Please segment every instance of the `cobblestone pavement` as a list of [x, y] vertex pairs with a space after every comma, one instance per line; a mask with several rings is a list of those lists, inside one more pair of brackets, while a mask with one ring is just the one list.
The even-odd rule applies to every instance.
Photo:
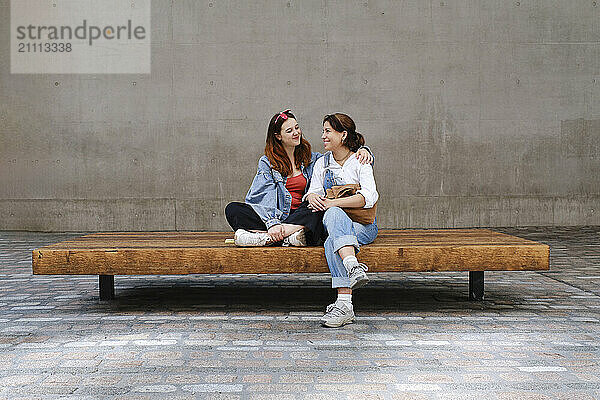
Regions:
[[76, 234], [0, 232], [0, 398], [16, 398], [229, 399], [580, 399], [600, 398], [600, 227], [497, 229], [551, 245], [551, 270], [547, 272], [486, 272], [485, 302], [467, 301], [468, 273], [419, 273], [371, 274], [372, 282], [354, 294], [357, 323], [338, 329], [321, 328], [317, 320], [335, 296], [328, 275], [273, 275], [116, 277], [116, 301], [99, 303], [97, 276], [32, 276], [31, 249], [71, 238]]

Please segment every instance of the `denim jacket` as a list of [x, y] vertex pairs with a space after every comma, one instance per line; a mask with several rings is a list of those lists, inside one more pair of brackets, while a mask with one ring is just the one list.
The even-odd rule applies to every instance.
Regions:
[[[268, 229], [275, 225], [281, 224], [289, 215], [291, 209], [292, 197], [286, 187], [287, 177], [283, 177], [279, 172], [273, 169], [266, 155], [263, 155], [259, 160], [258, 165], [258, 169], [250, 188], [245, 198], [245, 202], [251, 206], [265, 224]], [[318, 152], [312, 152], [310, 164], [301, 166], [301, 171], [307, 181], [307, 190], [309, 187], [315, 161], [323, 155]], [[366, 146], [362, 146], [365, 148], [372, 154], [371, 150]]]
[[[245, 202], [250, 205], [263, 221], [268, 229], [275, 225], [279, 224], [289, 216], [291, 208], [292, 197], [286, 187], [287, 177], [282, 176], [279, 172], [273, 169], [266, 155], [263, 155], [259, 160], [258, 165], [258, 169], [250, 188], [245, 198]], [[301, 171], [307, 181], [307, 188], [309, 186], [315, 161], [323, 155], [317, 152], [312, 152], [310, 164], [301, 166]]]

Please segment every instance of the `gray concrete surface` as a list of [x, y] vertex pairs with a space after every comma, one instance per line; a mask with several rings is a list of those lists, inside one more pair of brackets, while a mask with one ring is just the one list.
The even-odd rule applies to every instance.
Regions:
[[502, 1], [492, 0], [393, 1], [291, 0], [231, 1], [157, 0], [152, 3], [152, 74], [144, 75], [11, 75], [8, 70], [9, 0], [0, 2], [0, 54], [0, 229], [56, 231], [113, 230], [229, 229], [222, 212], [226, 202], [243, 199], [263, 149], [267, 123], [272, 113], [291, 106], [315, 150], [321, 149], [320, 124], [323, 114], [340, 110], [352, 116], [376, 154], [376, 178], [382, 197], [379, 222], [382, 227], [442, 227], [600, 224], [600, 4], [587, 0]]

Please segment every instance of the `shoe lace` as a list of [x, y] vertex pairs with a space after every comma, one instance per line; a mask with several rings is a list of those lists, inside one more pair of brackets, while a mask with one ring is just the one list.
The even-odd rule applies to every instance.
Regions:
[[251, 234], [250, 239], [254, 244], [259, 244], [263, 243], [263, 239], [266, 246], [272, 243], [272, 240], [270, 236], [266, 233], [255, 233]]
[[304, 232], [304, 229], [299, 229], [301, 230], [297, 231], [288, 237], [287, 236], [288, 243], [296, 246], [297, 245], [303, 245], [306, 240]]
[[359, 263], [355, 268], [359, 268], [366, 272], [367, 270], [368, 272], [368, 268], [367, 265], [363, 263]]
[[260, 234], [256, 234], [250, 237], [252, 242], [256, 244], [260, 244], [263, 240], [264, 239]]
[[345, 314], [344, 310], [335, 303], [328, 305], [327, 308], [327, 314], [331, 314], [330, 315], [335, 317], [339, 316], [343, 316]]

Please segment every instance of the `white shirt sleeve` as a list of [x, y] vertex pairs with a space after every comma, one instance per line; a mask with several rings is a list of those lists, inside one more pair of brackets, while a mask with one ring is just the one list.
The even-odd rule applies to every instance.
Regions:
[[324, 157], [321, 157], [316, 161], [314, 166], [310, 185], [307, 193], [303, 196], [302, 201], [306, 201], [306, 196], [310, 193], [315, 193], [322, 196], [325, 196], [325, 192], [323, 188], [324, 164]]
[[359, 183], [362, 188], [356, 192], [362, 194], [365, 199], [365, 204], [364, 208], [372, 208], [377, 201], [379, 197], [379, 195], [376, 189], [376, 186], [374, 178], [372, 165], [368, 164], [360, 165], [359, 176]]

